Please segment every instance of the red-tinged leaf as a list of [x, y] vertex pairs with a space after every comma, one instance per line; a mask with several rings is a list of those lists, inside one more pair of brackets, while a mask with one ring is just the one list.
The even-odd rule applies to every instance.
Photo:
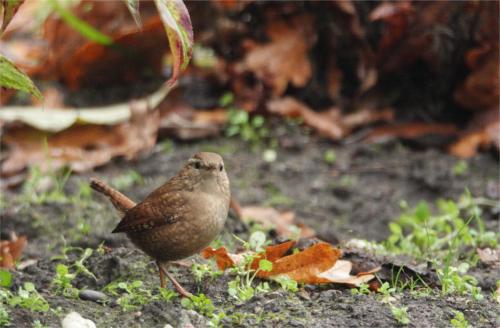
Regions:
[[27, 236], [22, 236], [18, 237], [14, 234], [13, 234], [10, 241], [4, 240], [0, 241], [0, 267], [7, 268], [14, 268], [16, 259], [17, 261], [21, 256], [22, 252], [27, 244]]
[[17, 11], [24, 1], [25, 0], [0, 0], [0, 12], [3, 6], [3, 19], [2, 24], [0, 28], [0, 35], [4, 32], [7, 26], [10, 22], [14, 16]]
[[189, 14], [182, 0], [155, 0], [156, 5], [165, 28], [168, 37], [170, 48], [173, 58], [173, 63], [172, 76], [167, 82], [168, 85], [172, 85], [179, 78], [180, 72], [186, 68], [192, 55], [193, 42], [193, 31]]

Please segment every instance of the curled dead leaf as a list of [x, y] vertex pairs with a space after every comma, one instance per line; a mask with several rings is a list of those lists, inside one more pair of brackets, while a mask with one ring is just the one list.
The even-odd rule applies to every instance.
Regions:
[[10, 240], [4, 240], [0, 241], [0, 267], [5, 268], [14, 268], [16, 259], [17, 260], [20, 258], [23, 251], [27, 244], [27, 237], [23, 236], [17, 237], [16, 233], [13, 233]]

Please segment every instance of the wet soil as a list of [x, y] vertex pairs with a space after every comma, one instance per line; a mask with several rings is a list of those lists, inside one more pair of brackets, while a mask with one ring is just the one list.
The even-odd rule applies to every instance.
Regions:
[[[276, 162], [266, 163], [259, 152], [251, 151], [247, 144], [239, 140], [223, 138], [193, 143], [160, 143], [152, 154], [131, 162], [117, 160], [89, 174], [70, 177], [65, 192], [73, 197], [66, 201], [35, 205], [23, 199], [20, 191], [6, 193], [2, 221], [2, 240], [12, 231], [28, 235], [29, 243], [21, 260], [36, 259], [36, 263], [14, 272], [13, 292], [26, 281], [32, 281], [54, 310], [44, 314], [17, 308], [8, 308], [13, 327], [31, 327], [36, 319], [50, 327], [58, 327], [61, 318], [73, 310], [96, 323], [97, 327], [165, 327], [208, 326], [207, 318], [191, 310], [184, 309], [178, 297], [168, 302], [155, 300], [133, 311], [124, 312], [113, 299], [104, 304], [54, 295], [51, 284], [57, 263], [72, 264], [80, 255], [70, 250], [67, 260], [56, 260], [53, 256], [61, 255], [65, 245], [97, 249], [102, 242], [107, 248], [103, 255], [95, 251], [84, 265], [97, 276], [96, 280], [80, 274], [73, 283], [79, 289], [101, 290], [115, 280], [140, 280], [156, 294], [158, 279], [154, 263], [132, 247], [123, 234], [110, 234], [119, 219], [109, 203], [98, 195], [76, 197], [79, 186], [92, 175], [110, 181], [132, 169], [142, 174], [142, 182], [132, 184], [122, 191], [138, 202], [176, 172], [185, 160], [196, 151], [215, 151], [223, 155], [231, 182], [232, 193], [242, 205], [268, 205], [295, 211], [299, 221], [313, 228], [321, 239], [335, 244], [353, 238], [381, 241], [388, 235], [387, 223], [400, 214], [400, 203], [403, 199], [411, 206], [422, 200], [433, 202], [439, 198], [458, 198], [467, 188], [473, 195], [491, 197], [498, 188], [498, 163], [491, 154], [481, 154], [468, 161], [468, 172], [458, 177], [452, 171], [458, 160], [437, 149], [418, 150], [397, 142], [373, 145], [359, 144], [336, 146], [301, 131], [278, 130], [274, 132], [279, 143]], [[217, 312], [225, 312], [222, 326], [265, 327], [392, 327], [398, 325], [388, 305], [381, 302], [379, 295], [352, 295], [349, 289], [332, 286], [306, 286], [297, 293], [286, 292], [271, 284], [274, 291], [258, 295], [246, 303], [238, 303], [227, 294], [227, 284], [232, 278], [228, 273], [216, 278], [205, 278], [197, 284], [188, 267], [174, 266], [171, 271], [187, 289], [194, 293], [204, 293], [213, 301]], [[486, 289], [484, 301], [476, 301], [464, 297], [414, 296], [407, 292], [396, 295], [396, 305], [408, 307], [409, 327], [448, 327], [455, 310], [461, 311], [474, 327], [497, 327], [498, 305], [492, 300], [490, 291]], [[230, 247], [235, 243], [232, 233], [246, 239], [251, 228], [231, 216], [220, 241]], [[485, 212], [486, 228], [498, 231], [498, 213]], [[336, 159], [332, 165], [324, 161], [325, 151], [335, 149]], [[500, 278], [498, 272], [488, 272], [489, 285]], [[193, 261], [202, 262], [200, 256], [194, 256]]]

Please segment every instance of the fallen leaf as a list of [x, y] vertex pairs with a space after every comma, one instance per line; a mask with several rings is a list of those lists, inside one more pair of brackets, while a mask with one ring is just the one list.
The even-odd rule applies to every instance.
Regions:
[[312, 74], [312, 69], [308, 56], [308, 52], [314, 43], [315, 39], [312, 29], [313, 23], [311, 16], [304, 15], [296, 18], [291, 22], [286, 22], [282, 20], [275, 20], [270, 22], [267, 26], [267, 34], [270, 40], [268, 43], [263, 44], [247, 43], [248, 50], [244, 58], [241, 62], [236, 64], [236, 71], [241, 74], [247, 71], [251, 71], [261, 80], [271, 87], [273, 95], [278, 96], [284, 93], [289, 83], [296, 87], [304, 87], [309, 80]]
[[0, 241], [0, 267], [5, 268], [15, 268], [15, 263], [21, 256], [22, 252], [27, 244], [27, 237], [23, 236], [17, 237], [17, 234], [13, 233], [10, 240], [4, 240]]
[[[349, 275], [352, 268], [352, 263], [344, 260], [338, 260], [341, 255], [341, 251], [326, 243], [318, 243], [292, 255], [284, 256], [295, 243], [289, 241], [285, 243], [272, 246], [268, 246], [263, 254], [256, 256], [251, 266], [254, 270], [258, 269], [260, 260], [265, 258], [273, 264], [271, 271], [266, 271], [260, 270], [256, 272], [257, 277], [274, 279], [281, 276], [285, 276], [298, 282], [310, 284], [336, 283], [357, 286], [374, 278], [373, 273], [381, 268], [375, 268], [368, 272], [361, 273], [355, 276]], [[205, 258], [215, 257], [219, 268], [223, 270], [236, 264], [243, 260], [244, 254], [231, 254], [223, 247], [216, 250], [209, 248], [204, 250], [201, 255]]]
[[340, 113], [337, 109], [333, 109], [327, 112], [315, 112], [306, 105], [296, 99], [287, 96], [280, 99], [275, 99], [268, 101], [267, 106], [269, 112], [287, 117], [302, 119], [306, 125], [313, 127], [321, 135], [329, 138], [333, 140], [338, 140], [344, 136], [345, 134], [344, 128], [340, 125]]
[[500, 250], [498, 249], [485, 248], [483, 249], [478, 248], [476, 251], [481, 261], [482, 262], [488, 265], [495, 265], [499, 266], [500, 264]]
[[474, 118], [470, 121], [466, 130], [462, 134], [458, 140], [449, 147], [449, 152], [454, 155], [463, 158], [469, 158], [475, 155], [480, 148], [487, 149], [494, 145], [496, 149], [500, 149], [500, 114], [496, 108], [488, 111], [480, 111], [475, 114]]
[[1, 164], [1, 176], [11, 176], [21, 171], [28, 166], [37, 165], [44, 171], [57, 169], [66, 165], [76, 172], [81, 172], [106, 163], [114, 157], [123, 156], [128, 159], [136, 158], [140, 153], [150, 150], [155, 145], [159, 122], [159, 116], [157, 111], [150, 112], [146, 107], [132, 105], [131, 110], [132, 114], [129, 121], [110, 126], [86, 124], [77, 124], [68, 129], [53, 133], [43, 131], [24, 125], [11, 127], [5, 130], [2, 142], [9, 147], [5, 154], [6, 159]]
[[10, 22], [13, 18], [20, 6], [23, 4], [24, 0], [0, 0], [0, 9], [2, 9], [3, 13], [3, 18], [2, 23], [0, 27], [0, 35], [4, 32]]
[[394, 117], [394, 112], [390, 107], [382, 110], [370, 109], [360, 109], [357, 111], [343, 116], [338, 108], [333, 107], [326, 111], [320, 112], [315, 112], [303, 103], [291, 97], [284, 97], [280, 99], [275, 99], [268, 101], [267, 106], [269, 112], [287, 117], [298, 118], [302, 119], [305, 124], [315, 129], [321, 135], [329, 138], [333, 140], [339, 140], [347, 135], [355, 128], [379, 121], [392, 121]]
[[[246, 206], [241, 208], [241, 217], [246, 221], [251, 220], [262, 225], [266, 229], [272, 228], [276, 230], [277, 235], [287, 238], [291, 238], [295, 237], [302, 238], [307, 238], [315, 236], [315, 232], [311, 228], [301, 225], [301, 226], [294, 224], [295, 218], [295, 213], [291, 211], [279, 211], [270, 207]], [[298, 228], [300, 232], [299, 236], [295, 235]]]
[[404, 123], [393, 125], [377, 127], [372, 129], [365, 139], [367, 142], [379, 142], [388, 139], [396, 138], [413, 139], [424, 136], [429, 135], [452, 136], [457, 135], [457, 128], [454, 124], [431, 123], [411, 122], [413, 123]]

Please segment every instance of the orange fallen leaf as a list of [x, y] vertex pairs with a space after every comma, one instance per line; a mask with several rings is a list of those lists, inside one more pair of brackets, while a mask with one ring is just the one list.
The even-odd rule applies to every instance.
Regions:
[[[256, 272], [257, 277], [272, 279], [281, 276], [285, 276], [298, 282], [310, 284], [337, 283], [358, 286], [359, 284], [367, 282], [374, 278], [373, 273], [380, 269], [376, 268], [368, 272], [361, 273], [355, 276], [349, 275], [353, 265], [350, 261], [342, 260], [338, 260], [341, 255], [341, 250], [333, 247], [329, 244], [325, 243], [318, 243], [300, 252], [288, 256], [284, 256], [295, 243], [289, 242], [267, 247], [264, 253], [256, 256], [250, 267], [256, 271], [259, 266], [259, 261], [264, 258], [272, 262], [273, 266], [271, 271], [266, 271], [260, 270]], [[239, 263], [243, 260], [244, 254], [234, 254], [228, 253], [224, 246], [216, 250], [209, 248], [205, 249], [202, 253], [203, 258], [207, 258], [215, 257], [218, 267], [223, 270]]]
[[27, 236], [22, 236], [18, 237], [13, 233], [10, 241], [6, 240], [0, 241], [0, 267], [5, 268], [14, 268], [16, 259], [17, 261], [21, 256], [22, 252], [27, 244]]
[[295, 213], [291, 211], [279, 211], [270, 207], [247, 206], [241, 208], [241, 216], [245, 221], [251, 220], [262, 225], [265, 229], [274, 228], [279, 236], [290, 238], [294, 237], [295, 232], [293, 228], [298, 228], [301, 234], [297, 237], [304, 238], [309, 238], [314, 236], [315, 234], [314, 230], [304, 225], [294, 224], [295, 218]]

